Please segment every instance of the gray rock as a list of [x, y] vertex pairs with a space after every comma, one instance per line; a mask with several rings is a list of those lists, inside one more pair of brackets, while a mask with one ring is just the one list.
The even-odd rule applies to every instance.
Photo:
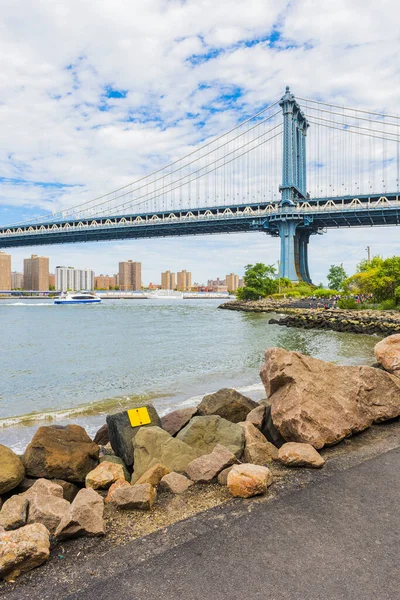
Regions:
[[6, 530], [11, 530], [16, 529], [25, 525], [27, 520], [28, 500], [20, 495], [14, 495], [5, 502], [0, 512], [0, 525]]
[[245, 420], [249, 412], [258, 406], [256, 402], [245, 396], [233, 389], [224, 388], [216, 392], [205, 396], [197, 408], [197, 414], [201, 416], [217, 415], [233, 423], [238, 423]]
[[128, 415], [128, 411], [125, 411], [111, 415], [108, 415], [106, 419], [108, 427], [108, 432], [111, 445], [116, 455], [123, 459], [127, 466], [132, 466], [134, 457], [132, 442], [137, 433], [144, 427], [157, 426], [161, 427], [161, 421], [156, 410], [151, 404], [140, 402], [136, 402], [131, 405], [130, 409], [145, 407], [147, 408], [151, 422], [150, 424], [132, 427]]
[[135, 469], [133, 480], [136, 481], [147, 471], [156, 464], [160, 463], [172, 471], [184, 472], [188, 464], [203, 453], [199, 450], [190, 446], [182, 441], [172, 437], [164, 430], [158, 427], [142, 427], [133, 440]]
[[203, 454], [210, 454], [217, 444], [221, 444], [234, 453], [237, 458], [240, 458], [244, 449], [244, 432], [242, 427], [216, 415], [214, 416], [197, 416], [192, 418], [188, 425], [178, 433], [176, 439], [186, 443], [190, 446], [199, 450]]
[[130, 486], [126, 486], [120, 487], [114, 491], [110, 499], [110, 503], [117, 508], [125, 510], [137, 509], [138, 510], [150, 510], [157, 498], [157, 493], [155, 488], [149, 483], [145, 483], [143, 484], [138, 484]]
[[200, 457], [192, 461], [187, 467], [186, 472], [192, 481], [200, 483], [210, 482], [224, 469], [232, 465], [236, 460], [235, 455], [227, 448], [219, 444], [217, 444], [211, 453]]
[[104, 507], [104, 503], [103, 499], [97, 492], [89, 488], [80, 490], [66, 513], [63, 517], [58, 526], [55, 535], [58, 539], [64, 539], [85, 536], [100, 536], [105, 534], [105, 525], [103, 517]]
[[171, 472], [163, 477], [160, 482], [160, 489], [170, 492], [174, 494], [181, 494], [185, 492], [189, 487], [193, 485], [193, 481], [192, 481], [185, 476], [181, 474], [175, 472]]
[[170, 435], [175, 436], [190, 420], [197, 412], [197, 407], [192, 407], [190, 408], [185, 408], [176, 410], [169, 413], [162, 417], [161, 420], [162, 428], [167, 431]]
[[0, 495], [5, 493], [13, 489], [19, 485], [24, 478], [25, 474], [24, 466], [20, 458], [9, 448], [1, 444], [0, 445]]

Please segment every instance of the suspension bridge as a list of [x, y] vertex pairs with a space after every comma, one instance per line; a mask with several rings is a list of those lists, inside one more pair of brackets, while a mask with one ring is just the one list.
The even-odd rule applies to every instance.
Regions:
[[0, 248], [112, 240], [243, 232], [262, 232], [281, 239], [280, 276], [295, 281], [311, 282], [308, 264], [308, 248], [311, 235], [324, 233], [331, 228], [400, 225], [400, 116], [337, 105], [294, 96], [287, 87], [283, 97], [224, 133], [150, 174], [111, 192], [91, 199], [64, 211], [41, 216], [28, 222], [0, 226]]

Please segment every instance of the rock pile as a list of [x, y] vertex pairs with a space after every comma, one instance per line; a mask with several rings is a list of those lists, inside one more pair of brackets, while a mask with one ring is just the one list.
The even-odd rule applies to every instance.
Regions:
[[51, 542], [81, 536], [103, 536], [106, 532], [104, 510], [150, 511], [161, 494], [188, 494], [199, 485], [214, 481], [227, 487], [233, 497], [244, 498], [266, 493], [273, 480], [273, 463], [278, 460], [281, 469], [296, 467], [322, 468], [325, 461], [317, 450], [340, 440], [371, 425], [400, 415], [400, 335], [395, 335], [376, 344], [375, 352], [381, 368], [358, 366], [342, 367], [293, 352], [273, 347], [267, 350], [261, 376], [268, 399], [257, 404], [234, 390], [221, 390], [204, 398], [198, 407], [175, 411], [160, 419], [155, 409], [148, 404], [133, 408], [134, 414], [127, 411], [107, 417], [107, 429], [103, 426], [95, 439], [106, 443], [100, 447], [78, 425], [40, 427], [21, 458], [4, 446], [0, 447], [0, 577], [10, 580], [48, 560]]

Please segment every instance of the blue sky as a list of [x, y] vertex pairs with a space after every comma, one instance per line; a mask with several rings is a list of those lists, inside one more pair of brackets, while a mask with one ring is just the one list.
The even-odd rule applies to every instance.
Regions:
[[[24, 0], [3, 2], [0, 18], [0, 51], [5, 60], [0, 74], [0, 219], [1, 225], [64, 209], [133, 181], [176, 158], [203, 141], [224, 131], [281, 96], [287, 83], [297, 95], [335, 102], [397, 112], [399, 81], [399, 30], [394, 16], [399, 9], [393, 0], [385, 2], [385, 9], [371, 1], [317, 0], [253, 0], [249, 3], [237, 0], [149, 0], [145, 1], [107, 0], [95, 4], [74, 0], [34, 3]], [[279, 259], [279, 241], [254, 232], [247, 234], [18, 249], [12, 252], [14, 270], [22, 269], [22, 259], [33, 251], [50, 256], [51, 268], [63, 263], [94, 268], [97, 273], [116, 273], [118, 260], [142, 260], [144, 281], [159, 282], [161, 270], [188, 268], [199, 282], [233, 271], [241, 274], [246, 264], [258, 261], [274, 263]], [[365, 246], [385, 256], [400, 253], [399, 232], [396, 228], [335, 231], [311, 238], [310, 261], [314, 282], [324, 281], [329, 264], [342, 262], [349, 273], [365, 255]]]

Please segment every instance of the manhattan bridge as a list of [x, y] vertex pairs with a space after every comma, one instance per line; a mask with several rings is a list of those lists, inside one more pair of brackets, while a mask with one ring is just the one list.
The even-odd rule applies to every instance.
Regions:
[[164, 167], [127, 185], [58, 213], [49, 214], [26, 222], [0, 227], [0, 248], [111, 240], [242, 232], [262, 232], [281, 239], [280, 276], [295, 281], [311, 282], [308, 264], [308, 248], [311, 235], [323, 234], [330, 228], [400, 225], [400, 118], [395, 115], [336, 105], [294, 96], [287, 87], [283, 97], [233, 128]]

